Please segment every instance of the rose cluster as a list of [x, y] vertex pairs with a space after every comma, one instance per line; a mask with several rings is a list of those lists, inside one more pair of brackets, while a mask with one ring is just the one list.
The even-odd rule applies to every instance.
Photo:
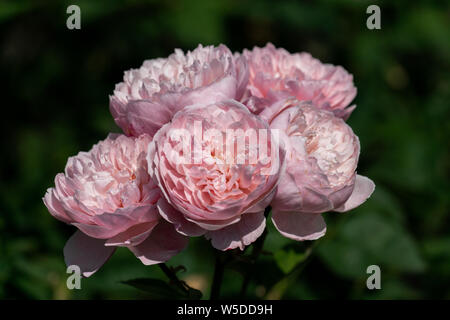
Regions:
[[88, 151], [69, 158], [64, 172], [55, 177], [55, 187], [47, 190], [43, 200], [49, 211], [55, 218], [79, 228], [63, 248], [67, 265], [78, 265], [86, 277], [95, 272], [111, 255], [117, 247], [128, 247], [146, 266], [166, 261], [186, 247], [189, 237], [202, 236], [211, 241], [213, 247], [220, 250], [242, 249], [255, 241], [264, 231], [269, 212], [274, 225], [283, 236], [296, 240], [313, 240], [325, 235], [326, 226], [321, 214], [328, 211], [344, 212], [359, 206], [371, 195], [375, 186], [371, 180], [356, 173], [360, 147], [359, 140], [345, 121], [356, 106], [348, 106], [357, 94], [352, 75], [341, 67], [322, 63], [307, 53], [292, 54], [269, 44], [264, 47], [233, 54], [225, 45], [200, 47], [186, 53], [177, 50], [167, 58], [146, 60], [140, 68], [126, 71], [122, 82], [117, 84], [110, 100], [110, 112], [124, 134], [111, 134]]

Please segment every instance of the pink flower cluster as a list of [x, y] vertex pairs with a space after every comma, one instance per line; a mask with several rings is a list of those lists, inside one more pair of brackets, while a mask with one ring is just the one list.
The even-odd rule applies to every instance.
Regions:
[[282, 235], [295, 240], [313, 240], [325, 235], [326, 226], [321, 214], [328, 211], [344, 212], [359, 206], [371, 195], [375, 186], [371, 180], [356, 173], [360, 147], [358, 138], [345, 121], [356, 106], [349, 106], [356, 94], [352, 76], [341, 67], [325, 64], [306, 53], [293, 54], [269, 44], [265, 47], [233, 54], [225, 45], [200, 47], [184, 54], [180, 49], [167, 58], [148, 60], [138, 69], [126, 71], [122, 82], [117, 84], [110, 100], [111, 113], [124, 134], [112, 134], [91, 149], [68, 159], [65, 172], [56, 175], [54, 188], [48, 188], [43, 201], [53, 217], [79, 228], [63, 248], [67, 265], [78, 265], [86, 277], [95, 272], [111, 255], [116, 247], [128, 247], [146, 266], [166, 261], [186, 247], [189, 237], [202, 236], [211, 241], [212, 246], [220, 250], [242, 249], [255, 241], [264, 232], [269, 205], [273, 223]]

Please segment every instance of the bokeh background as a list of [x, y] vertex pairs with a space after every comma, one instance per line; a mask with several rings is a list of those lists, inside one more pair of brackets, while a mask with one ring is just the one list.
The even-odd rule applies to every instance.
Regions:
[[[364, 205], [348, 214], [325, 214], [329, 226], [327, 235], [315, 243], [297, 243], [284, 239], [270, 228], [263, 256], [251, 267], [253, 278], [245, 298], [319, 299], [324, 298], [374, 299], [411, 299], [450, 298], [450, 108], [450, 2], [433, 0], [404, 1], [324, 0], [307, 1], [189, 0], [149, 1], [127, 0], [64, 1], [1, 0], [0, 5], [0, 73], [2, 149], [0, 160], [0, 299], [127, 299], [148, 297], [145, 293], [121, 283], [126, 280], [142, 277], [165, 278], [157, 267], [145, 267], [126, 249], [119, 249], [97, 274], [82, 281], [82, 290], [67, 290], [62, 248], [75, 229], [53, 219], [48, 213], [41, 199], [57, 173], [63, 171], [67, 158], [81, 150], [86, 151], [110, 132], [119, 132], [109, 113], [108, 96], [127, 69], [139, 67], [144, 59], [170, 55], [174, 48], [193, 49], [199, 44], [225, 44], [235, 51], [264, 45], [269, 41], [292, 52], [307, 51], [324, 62], [342, 65], [353, 74], [358, 93], [355, 102], [358, 106], [348, 121], [363, 145], [358, 172], [372, 178], [377, 186], [375, 193]], [[167, 264], [174, 266], [183, 265], [188, 269], [178, 275], [208, 296], [213, 270], [214, 252], [205, 239], [193, 239], [187, 250]], [[236, 297], [242, 281], [238, 265], [226, 270], [223, 297]], [[371, 291], [366, 288], [366, 268], [373, 264], [379, 265], [382, 273], [382, 289]], [[382, 30], [366, 29], [366, 7], [374, 3], [381, 7]], [[81, 6], [81, 30], [68, 30], [66, 9], [71, 3]]]

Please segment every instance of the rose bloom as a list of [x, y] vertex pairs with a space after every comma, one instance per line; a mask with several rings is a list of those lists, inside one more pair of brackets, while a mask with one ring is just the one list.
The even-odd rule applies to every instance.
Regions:
[[146, 154], [151, 138], [147, 135], [143, 135], [138, 138], [133, 138], [122, 135], [109, 135], [107, 139], [98, 143], [88, 152], [80, 152], [77, 156], [69, 158], [64, 173], [59, 173], [55, 179], [55, 187], [48, 189], [43, 199], [52, 216], [62, 221], [75, 226], [79, 229], [68, 241], [64, 248], [64, 256], [67, 265], [78, 265], [84, 276], [88, 277], [99, 269], [112, 254], [117, 246], [127, 247], [145, 264], [153, 264], [165, 261], [183, 249], [187, 244], [187, 238], [177, 233], [171, 225], [161, 220], [155, 205], [162, 194], [147, 172]]
[[244, 50], [243, 55], [247, 60], [250, 75], [248, 89], [242, 101], [254, 112], [258, 113], [266, 107], [281, 99], [293, 96], [302, 101], [312, 101], [316, 107], [334, 112], [336, 116], [347, 119], [356, 106], [347, 107], [356, 95], [357, 91], [353, 83], [353, 76], [341, 67], [328, 64], [324, 64], [307, 53], [297, 53], [291, 54], [283, 48], [277, 49], [269, 42], [264, 48], [255, 47], [252, 51]]
[[284, 236], [296, 240], [313, 240], [325, 235], [326, 225], [320, 213], [331, 211], [345, 212], [362, 204], [373, 192], [375, 185], [369, 178], [355, 174], [360, 150], [359, 139], [342, 119], [335, 117], [331, 112], [319, 109], [307, 102], [303, 102], [293, 99], [277, 102], [277, 107], [265, 109], [261, 116], [269, 121], [271, 128], [284, 132], [283, 138], [286, 146], [286, 169], [280, 179], [277, 193], [272, 203], [272, 219], [276, 227]]
[[170, 121], [173, 115], [187, 105], [198, 103], [208, 104], [227, 99], [241, 99], [248, 81], [248, 69], [244, 58], [239, 57], [235, 58], [228, 48], [223, 45], [217, 47], [211, 46], [204, 47], [200, 45], [195, 50], [185, 53], [178, 49], [167, 58], [161, 58], [144, 61], [143, 65], [138, 69], [133, 69], [125, 72], [123, 82], [116, 85], [114, 95], [110, 97], [110, 110], [116, 122], [127, 135], [137, 136], [143, 133], [153, 136], [162, 125]]
[[[170, 123], [162, 127], [155, 136], [149, 148], [148, 160], [150, 173], [164, 194], [157, 204], [161, 216], [176, 226], [177, 231], [184, 235], [195, 236], [205, 235], [215, 248], [222, 250], [233, 249], [238, 247], [242, 250], [261, 235], [265, 227], [264, 209], [268, 206], [274, 195], [284, 159], [284, 150], [271, 133], [266, 122], [249, 112], [245, 106], [233, 100], [229, 100], [208, 105], [197, 105], [189, 106], [176, 114]], [[238, 140], [247, 133], [264, 131], [268, 139], [258, 136], [258, 142], [245, 139], [245, 147], [239, 148]], [[191, 157], [186, 157], [186, 141], [189, 150], [195, 149]], [[267, 157], [261, 156], [263, 147], [264, 143], [267, 148]], [[183, 151], [180, 147], [180, 137], [184, 138]], [[199, 136], [197, 127], [201, 123], [201, 131]], [[225, 150], [236, 150], [232, 155]], [[253, 155], [257, 155], [256, 161], [251, 161]], [[232, 130], [237, 135], [228, 135]], [[215, 135], [207, 135], [211, 131]], [[196, 142], [200, 148], [194, 147]]]

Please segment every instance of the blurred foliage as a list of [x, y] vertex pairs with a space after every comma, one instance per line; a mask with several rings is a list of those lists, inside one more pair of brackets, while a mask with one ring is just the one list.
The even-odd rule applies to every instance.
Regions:
[[[0, 66], [3, 115], [1, 119], [2, 143], [0, 198], [0, 298], [54, 299], [121, 298], [150, 298], [144, 291], [124, 285], [123, 281], [139, 278], [166, 279], [158, 267], [144, 267], [127, 249], [119, 249], [110, 261], [93, 277], [82, 280], [82, 290], [68, 291], [61, 248], [74, 230], [50, 217], [41, 200], [47, 187], [53, 186], [53, 177], [63, 169], [67, 158], [81, 150], [87, 150], [111, 131], [119, 132], [108, 111], [108, 97], [126, 69], [139, 66], [144, 59], [166, 56], [175, 48], [192, 49], [199, 43], [212, 44], [224, 43], [236, 51], [271, 42], [292, 52], [308, 51], [324, 62], [342, 65], [353, 74], [358, 93], [355, 102], [358, 106], [349, 120], [362, 145], [359, 172], [373, 179], [377, 185], [376, 192], [366, 204], [348, 214], [327, 213], [328, 233], [310, 249], [311, 243], [296, 243], [282, 237], [270, 225], [264, 253], [255, 264], [242, 266], [251, 269], [252, 279], [247, 292], [247, 298], [269, 297], [295, 299], [339, 298], [369, 299], [450, 298], [450, 184], [449, 180], [450, 166], [450, 2], [434, 0], [405, 1], [319, 0], [314, 1], [184, 0], [157, 1], [119, 0], [40, 1], [32, 0], [2, 0], [0, 4]], [[208, 297], [215, 254], [205, 239], [192, 239], [188, 249], [168, 263], [187, 267], [181, 278]], [[241, 287], [240, 268], [229, 268], [225, 274], [223, 297], [234, 297]], [[367, 266], [378, 263], [382, 272], [382, 290], [369, 291], [365, 286]], [[366, 7], [375, 3], [381, 7], [382, 30], [366, 29]], [[66, 8], [71, 3], [79, 4], [82, 13], [81, 30], [68, 30]]]

